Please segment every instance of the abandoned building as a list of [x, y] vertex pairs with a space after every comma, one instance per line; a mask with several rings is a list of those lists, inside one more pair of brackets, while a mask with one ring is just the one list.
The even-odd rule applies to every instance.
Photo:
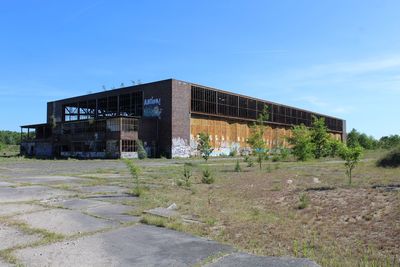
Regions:
[[21, 154], [40, 157], [124, 158], [137, 158], [138, 139], [142, 141], [149, 156], [188, 157], [197, 153], [197, 136], [201, 131], [209, 134], [211, 143], [214, 148], [213, 155], [226, 155], [235, 150], [248, 149], [247, 140], [250, 134], [250, 127], [267, 104], [269, 115], [264, 138], [269, 148], [285, 147], [293, 125], [304, 124], [311, 127], [312, 116], [324, 117], [328, 129], [332, 136], [340, 141], [345, 139], [346, 128], [344, 120], [300, 109], [191, 83], [172, 79], [131, 86], [55, 101], [47, 103], [47, 122], [43, 124], [27, 125], [21, 126], [21, 133], [26, 133], [21, 143]]

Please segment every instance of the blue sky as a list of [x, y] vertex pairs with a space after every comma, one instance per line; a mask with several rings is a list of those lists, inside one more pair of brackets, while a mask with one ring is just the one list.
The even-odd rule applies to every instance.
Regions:
[[354, 128], [377, 137], [390, 134], [400, 134], [400, 1], [338, 1], [303, 0], [261, 1], [210, 0], [200, 1], [177, 0], [161, 1], [72, 1], [18, 1], [4, 0], [0, 4], [0, 129], [19, 130], [19, 125], [44, 122], [46, 114], [46, 102], [67, 97], [100, 91], [103, 85], [110, 88], [140, 80], [144, 83], [167, 78], [174, 78], [202, 84], [306, 109], [346, 119], [348, 130]]

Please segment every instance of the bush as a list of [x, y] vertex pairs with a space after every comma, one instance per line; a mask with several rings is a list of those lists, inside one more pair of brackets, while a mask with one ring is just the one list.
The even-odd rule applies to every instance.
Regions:
[[140, 140], [138, 140], [138, 158], [140, 159], [144, 159], [148, 157], [146, 156], [148, 156], [143, 144], [144, 143]]
[[385, 155], [380, 159], [378, 160], [377, 165], [377, 166], [382, 167], [390, 167], [394, 168], [396, 167], [400, 167], [400, 146], [397, 147]]
[[202, 183], [207, 184], [211, 184], [215, 182], [215, 178], [213, 176], [211, 172], [208, 168], [207, 168], [203, 170], [202, 175], [202, 180], [201, 178]]
[[276, 162], [280, 161], [281, 157], [280, 159], [280, 155], [276, 154], [274, 154], [272, 158], [272, 162]]
[[330, 157], [335, 157], [339, 155], [341, 150], [342, 150], [343, 144], [341, 141], [333, 139], [330, 139], [329, 142], [329, 149], [328, 153]]
[[298, 160], [303, 161], [313, 158], [313, 153], [315, 145], [313, 144], [310, 130], [303, 124], [299, 125], [301, 126], [294, 126], [293, 128], [292, 135], [289, 139], [290, 144], [294, 147], [292, 147], [292, 152], [293, 154]]
[[285, 160], [289, 157], [290, 153], [290, 150], [287, 148], [282, 147], [281, 149], [280, 147], [280, 158], [281, 160]]

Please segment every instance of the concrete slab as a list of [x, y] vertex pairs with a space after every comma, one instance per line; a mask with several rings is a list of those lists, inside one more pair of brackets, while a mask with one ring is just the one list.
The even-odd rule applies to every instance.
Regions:
[[31, 176], [24, 177], [12, 178], [13, 181], [21, 183], [42, 184], [51, 184], [51, 185], [68, 183], [69, 185], [73, 184], [77, 184], [85, 182], [85, 179], [69, 176], [59, 176], [53, 175], [55, 176], [35, 176], [31, 177]]
[[119, 225], [119, 223], [90, 216], [77, 211], [61, 209], [53, 209], [33, 213], [29, 214], [25, 214], [14, 217], [17, 220], [23, 221], [31, 226], [35, 228], [40, 228], [48, 230], [48, 231], [66, 235], [71, 235], [80, 233], [91, 232]]
[[82, 175], [79, 175], [84, 178], [85, 177], [95, 177], [107, 179], [110, 178], [118, 179], [121, 178], [125, 178], [129, 177], [129, 176], [118, 173], [86, 173]]
[[0, 259], [0, 267], [11, 267], [13, 266], [5, 262]]
[[112, 193], [117, 194], [121, 194], [125, 193], [129, 191], [129, 189], [123, 187], [115, 186], [109, 186], [105, 185], [107, 186], [92, 186], [78, 187], [77, 189], [83, 193], [98, 194], [108, 194]]
[[207, 257], [215, 255], [220, 252], [230, 252], [234, 250], [231, 247], [201, 238], [167, 229], [143, 225], [137, 225], [111, 231], [81, 238], [73, 241], [61, 242], [45, 246], [20, 250], [15, 253], [17, 257], [23, 264], [31, 266], [190, 266], [205, 260]]
[[123, 214], [134, 209], [134, 207], [118, 204], [104, 203], [104, 205], [97, 206], [91, 207], [86, 210], [87, 213], [95, 215], [100, 217], [118, 221], [121, 222], [138, 222], [140, 219], [140, 217]]
[[3, 203], [10, 202], [25, 201], [38, 200], [47, 199], [59, 196], [65, 196], [73, 194], [73, 193], [67, 191], [56, 189], [52, 189], [48, 187], [42, 186], [26, 186], [22, 187], [15, 188], [7, 187], [0, 187], [0, 202], [5, 202]]
[[32, 204], [27, 204], [1, 203], [0, 206], [0, 216], [10, 216], [18, 214], [23, 214], [37, 211], [44, 210], [45, 208], [41, 206]]
[[90, 207], [93, 207], [102, 205], [106, 205], [107, 203], [100, 201], [88, 199], [73, 198], [71, 199], [56, 199], [47, 203], [48, 205], [58, 207], [62, 207], [67, 209], [78, 210], [84, 210]]
[[243, 267], [254, 266], [277, 267], [319, 267], [319, 265], [312, 261], [308, 259], [299, 258], [283, 257], [269, 257], [257, 256], [244, 253], [235, 253], [223, 257], [215, 262], [204, 266], [211, 267]]
[[22, 232], [15, 228], [7, 226], [3, 224], [0, 224], [0, 250], [8, 249], [19, 245], [23, 245], [32, 243], [36, 241], [40, 240], [40, 236], [36, 235], [28, 235]]
[[180, 216], [178, 212], [174, 210], [166, 208], [160, 207], [158, 207], [153, 209], [147, 210], [146, 209], [145, 213], [149, 214], [166, 218], [178, 217]]
[[4, 187], [15, 186], [15, 184], [13, 183], [2, 181], [0, 181], [0, 187]]
[[138, 198], [127, 194], [108, 194], [106, 195], [97, 195], [87, 196], [86, 199], [92, 199], [114, 203], [122, 203], [126, 201], [134, 201]]

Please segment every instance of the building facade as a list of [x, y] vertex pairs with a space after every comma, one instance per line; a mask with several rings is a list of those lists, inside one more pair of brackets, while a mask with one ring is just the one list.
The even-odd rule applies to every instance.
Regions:
[[21, 145], [21, 153], [34, 156], [71, 156], [91, 158], [104, 158], [137, 157], [137, 140], [142, 141], [149, 156], [188, 157], [197, 153], [197, 136], [201, 131], [209, 134], [211, 143], [214, 148], [213, 155], [225, 155], [234, 150], [248, 149], [247, 140], [250, 134], [250, 127], [264, 108], [268, 107], [269, 118], [264, 138], [269, 148], [283, 147], [288, 146], [287, 139], [291, 134], [291, 128], [295, 125], [304, 124], [311, 127], [312, 116], [324, 117], [330, 134], [338, 140], [345, 140], [346, 125], [344, 120], [296, 108], [174, 79], [160, 81], [127, 87], [55, 101], [47, 103], [47, 122], [43, 124], [21, 126], [22, 131], [30, 133]]

